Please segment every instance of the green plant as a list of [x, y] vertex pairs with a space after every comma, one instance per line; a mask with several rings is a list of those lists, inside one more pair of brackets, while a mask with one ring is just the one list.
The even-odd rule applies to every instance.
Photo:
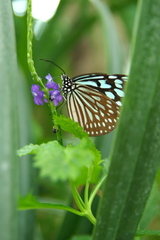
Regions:
[[[17, 48], [20, 71], [18, 76], [16, 65], [12, 12], [10, 6], [6, 1], [2, 1], [1, 9], [8, 9], [8, 14], [1, 10], [3, 22], [1, 21], [2, 36], [1, 41], [2, 72], [1, 80], [7, 79], [1, 95], [2, 111], [1, 126], [5, 126], [1, 132], [1, 142], [2, 150], [10, 149], [10, 155], [2, 154], [3, 158], [9, 167], [5, 173], [2, 162], [1, 188], [3, 197], [1, 207], [2, 228], [0, 235], [3, 240], [14, 239], [57, 239], [92, 239], [127, 240], [135, 238], [143, 239], [154, 239], [154, 234], [158, 237], [159, 231], [145, 230], [159, 212], [159, 174], [154, 182], [159, 165], [159, 118], [160, 114], [159, 103], [159, 65], [160, 47], [159, 24], [160, 20], [159, 11], [160, 5], [158, 0], [152, 0], [140, 1], [136, 11], [136, 30], [132, 36], [132, 60], [129, 81], [126, 88], [125, 98], [121, 112], [121, 117], [116, 132], [112, 149], [110, 155], [108, 151], [112, 135], [100, 137], [92, 141], [79, 125], [59, 114], [53, 104], [50, 103], [48, 90], [39, 76], [44, 76], [53, 69], [55, 77], [59, 70], [50, 64], [45, 64], [38, 58], [55, 59], [57, 63], [63, 66], [65, 61], [68, 68], [72, 62], [76, 68], [77, 61], [72, 61], [70, 56], [72, 48], [72, 58], [80, 59], [80, 52], [76, 52], [78, 43], [83, 39], [90, 37], [90, 43], [93, 47], [90, 53], [86, 47], [84, 52], [91, 56], [92, 62], [96, 61], [96, 69], [99, 62], [103, 66], [108, 65], [108, 73], [121, 72], [124, 60], [122, 48], [123, 44], [115, 20], [122, 19], [121, 26], [127, 26], [127, 33], [131, 38], [132, 23], [136, 5], [134, 1], [108, 1], [108, 6], [104, 1], [94, 0], [90, 1], [82, 0], [62, 0], [56, 14], [48, 23], [39, 41], [33, 40], [31, 8], [28, 8], [29, 13], [27, 37], [25, 35], [26, 16], [19, 18], [15, 17]], [[41, 234], [36, 230], [36, 237], [33, 237], [33, 214], [29, 211], [21, 211], [20, 222], [20, 234], [17, 238], [17, 225], [13, 218], [15, 214], [15, 202], [17, 193], [15, 152], [18, 133], [16, 123], [18, 109], [19, 111], [20, 141], [20, 147], [27, 145], [17, 152], [21, 156], [25, 155], [29, 157], [34, 154], [34, 165], [40, 169], [41, 180], [39, 186], [40, 192], [34, 193], [32, 178], [33, 170], [29, 159], [20, 159], [21, 169], [21, 196], [19, 200], [19, 210], [38, 209], [37, 214], [38, 223], [42, 227]], [[30, 72], [36, 84], [40, 85], [48, 102], [44, 107], [34, 107], [38, 120], [34, 125], [28, 124], [32, 122], [30, 115], [31, 103], [29, 99], [31, 82], [25, 83], [26, 79], [30, 80]], [[72, 6], [76, 13], [73, 21], [67, 22], [64, 28], [64, 11]], [[54, 131], [59, 130], [52, 136], [55, 140], [48, 137], [46, 133], [41, 134], [40, 128], [37, 123], [39, 120], [45, 129], [50, 129], [54, 125]], [[61, 129], [72, 134], [75, 138], [68, 141], [61, 133]], [[100, 40], [104, 38], [105, 50], [95, 50], [97, 45], [102, 45]], [[61, 29], [62, 39], [57, 45], [57, 29]], [[75, 208], [68, 199], [71, 193], [77, 205]], [[61, 210], [68, 211], [62, 224], [57, 223], [62, 221]], [[30, 140], [32, 133], [37, 138], [30, 141], [37, 143], [26, 145]], [[102, 23], [102, 33], [93, 27]], [[101, 192], [103, 192], [98, 213], [96, 212]], [[92, 228], [88, 221], [95, 225], [93, 237], [91, 237]], [[92, 34], [95, 30], [96, 42], [92, 42]], [[56, 236], [52, 236], [52, 231], [57, 232], [56, 228], [60, 229]], [[27, 38], [28, 43], [27, 54], [24, 45]], [[58, 190], [59, 201], [54, 199]], [[107, 63], [98, 61], [99, 59], [107, 59]], [[25, 56], [28, 56], [29, 73]], [[35, 70], [32, 53], [32, 48], [36, 66]], [[18, 92], [15, 86], [18, 78]], [[84, 185], [83, 189], [79, 189], [78, 185]], [[44, 188], [50, 193], [45, 195]], [[15, 99], [19, 93], [19, 102]], [[47, 218], [43, 214], [46, 209]], [[51, 209], [55, 209], [53, 217]], [[113, 14], [117, 15], [113, 21]], [[85, 47], [86, 42], [81, 41]], [[71, 11], [67, 16], [72, 16]], [[48, 104], [49, 110], [45, 110]], [[96, 53], [95, 59], [93, 48]], [[67, 182], [71, 185], [69, 189]], [[100, 58], [97, 56], [100, 51]], [[6, 116], [6, 112], [11, 114]], [[12, 124], [8, 121], [12, 119]], [[9, 37], [10, 41], [6, 41]]]

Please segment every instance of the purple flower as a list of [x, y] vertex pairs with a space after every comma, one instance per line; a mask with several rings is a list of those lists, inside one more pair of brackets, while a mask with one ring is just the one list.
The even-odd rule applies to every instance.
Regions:
[[34, 103], [38, 105], [43, 105], [43, 100], [44, 92], [42, 91], [40, 91], [40, 86], [34, 84], [33, 86], [32, 84], [31, 91], [34, 98]]
[[49, 89], [59, 90], [59, 85], [54, 82], [52, 77], [51, 74], [49, 74], [44, 78], [46, 78], [48, 82], [46, 83], [46, 87]]
[[[50, 89], [49, 90], [49, 98], [53, 103], [56, 107], [63, 99], [63, 98], [59, 89], [59, 85], [54, 82], [52, 77], [51, 74], [48, 74], [45, 78], [47, 79], [46, 88]], [[33, 86], [32, 84], [31, 91], [34, 98], [34, 103], [38, 105], [43, 105], [45, 101], [47, 104], [48, 102], [48, 101], [45, 97], [44, 92], [40, 90], [40, 86], [34, 84]]]
[[63, 99], [62, 95], [61, 97], [61, 92], [58, 90], [53, 90], [49, 92], [50, 94], [50, 98], [52, 102], [53, 102], [56, 107], [60, 101], [61, 102]]
[[54, 82], [52, 77], [51, 74], [49, 74], [44, 78], [46, 78], [48, 82], [46, 83], [46, 87], [49, 89], [53, 89], [55, 90], [50, 90], [49, 93], [50, 99], [54, 104], [55, 106], [59, 105], [57, 104], [63, 100], [63, 98], [60, 91], [59, 90], [59, 85]]

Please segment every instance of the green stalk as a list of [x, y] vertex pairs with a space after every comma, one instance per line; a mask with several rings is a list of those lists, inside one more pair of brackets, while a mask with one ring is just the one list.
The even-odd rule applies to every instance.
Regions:
[[87, 208], [89, 208], [88, 200], [89, 198], [89, 188], [90, 174], [90, 169], [88, 169], [88, 176], [85, 186], [84, 197], [84, 201]]
[[106, 176], [104, 176], [95, 187], [90, 196], [89, 201], [88, 203], [90, 208], [91, 208], [92, 203], [94, 199], [94, 198], [99, 190], [103, 183], [106, 178]]
[[74, 183], [71, 181], [70, 182], [70, 183], [72, 191], [73, 196], [76, 203], [80, 210], [83, 212], [85, 208], [85, 205], [76, 188]]
[[75, 201], [77, 205], [81, 211], [82, 215], [80, 216], [84, 216], [89, 219], [90, 222], [94, 225], [96, 224], [96, 220], [91, 211], [92, 210], [88, 208], [88, 200], [87, 203], [84, 203], [77, 190], [73, 182], [71, 180], [70, 183], [72, 191], [73, 196]]
[[49, 94], [48, 90], [44, 85], [41, 79], [38, 75], [35, 68], [33, 59], [32, 48], [33, 33], [32, 18], [32, 1], [30, 0], [28, 0], [27, 5], [27, 56], [28, 66], [33, 79], [34, 80], [36, 84], [40, 85], [45, 94], [47, 99], [48, 99], [49, 104], [48, 105], [50, 109], [52, 114], [52, 118], [53, 126], [57, 129], [56, 133], [57, 137], [57, 139], [61, 145], [63, 144], [62, 139], [61, 130], [59, 126], [54, 123], [54, 116], [57, 116], [57, 112], [55, 106], [50, 102], [49, 98]]
[[36, 84], [40, 85], [45, 91], [45, 92], [48, 97], [48, 92], [43, 83], [39, 77], [34, 66], [34, 64], [32, 50], [33, 46], [32, 48], [33, 33], [32, 18], [32, 0], [28, 0], [27, 5], [27, 56], [28, 66], [33, 79], [34, 80]]

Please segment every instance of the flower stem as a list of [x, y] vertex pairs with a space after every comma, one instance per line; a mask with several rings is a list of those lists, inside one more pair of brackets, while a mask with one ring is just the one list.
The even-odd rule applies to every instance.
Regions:
[[[47, 89], [44, 85], [37, 73], [34, 64], [33, 58], [32, 51], [33, 53], [32, 48], [33, 30], [32, 17], [32, 1], [30, 0], [28, 0], [27, 5], [27, 56], [28, 66], [33, 79], [34, 80], [36, 84], [40, 85], [42, 87], [47, 99], [48, 99], [49, 103], [49, 105], [52, 115], [52, 121], [54, 126], [54, 116], [57, 115], [56, 109], [53, 104], [54, 103], [50, 103], [48, 90]], [[61, 130], [59, 126], [55, 126], [57, 130], [56, 135], [57, 133], [57, 138], [58, 142], [62, 145], [62, 141]]]
[[63, 145], [62, 134], [61, 135], [61, 130], [60, 126], [55, 124], [54, 121], [54, 116], [57, 116], [57, 112], [55, 107], [54, 106], [52, 102], [49, 102], [49, 107], [51, 111], [52, 116], [52, 120], [53, 126], [56, 128], [57, 132], [56, 130], [57, 141], [62, 145]]
[[34, 63], [32, 53], [32, 44], [33, 34], [32, 17], [32, 1], [30, 0], [28, 0], [27, 5], [27, 56], [28, 66], [33, 79], [35, 82], [36, 83], [40, 85], [44, 90], [47, 96], [48, 96], [48, 92], [45, 87], [43, 83], [38, 75], [34, 66]]

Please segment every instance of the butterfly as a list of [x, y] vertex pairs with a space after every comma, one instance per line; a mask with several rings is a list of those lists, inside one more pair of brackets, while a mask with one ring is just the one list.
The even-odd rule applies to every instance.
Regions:
[[69, 117], [74, 121], [79, 123], [84, 129], [91, 137], [103, 135], [108, 133], [112, 131], [116, 126], [117, 121], [119, 117], [119, 112], [121, 104], [121, 99], [124, 95], [123, 89], [125, 81], [127, 80], [127, 76], [119, 74], [115, 75], [111, 75], [100, 73], [93, 73], [80, 75], [72, 78], [68, 77], [64, 72], [61, 76], [62, 80], [62, 90], [64, 97], [66, 100]]
[[119, 114], [121, 103], [121, 98], [125, 96], [123, 91], [124, 85], [128, 78], [127, 75], [120, 74], [116, 74], [110, 75], [102, 73], [92, 73], [79, 75], [72, 78], [66, 75], [65, 71], [55, 63], [49, 60], [40, 59], [53, 64], [62, 70], [63, 74], [61, 75], [62, 83], [62, 90], [65, 101], [66, 100], [69, 117], [74, 121], [79, 123], [84, 129], [91, 137], [96, 136], [107, 134], [113, 130], [116, 126], [117, 122], [119, 118]]

